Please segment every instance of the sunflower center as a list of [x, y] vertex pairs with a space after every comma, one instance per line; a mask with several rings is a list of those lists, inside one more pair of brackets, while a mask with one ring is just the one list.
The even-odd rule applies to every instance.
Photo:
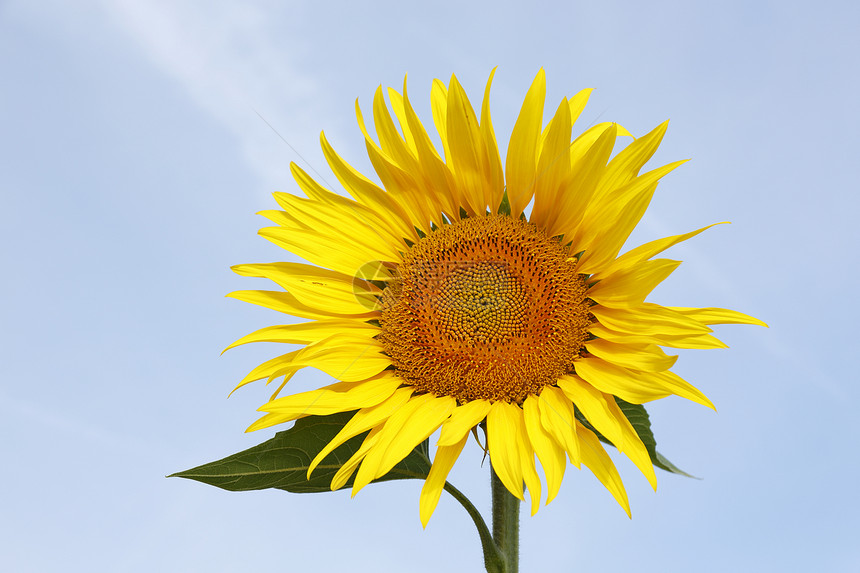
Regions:
[[585, 280], [576, 273], [567, 248], [526, 221], [493, 215], [466, 219], [441, 227], [415, 244], [404, 257], [396, 279], [384, 290], [380, 338], [400, 377], [421, 392], [452, 396], [463, 402], [476, 399], [501, 400], [520, 404], [529, 394], [538, 394], [543, 386], [554, 383], [560, 375], [570, 373], [586, 339], [589, 322]]
[[461, 263], [461, 268], [452, 268], [439, 287], [438, 316], [441, 329], [451, 339], [468, 340], [481, 343], [502, 342], [521, 334], [528, 297], [527, 289], [512, 276], [506, 264], [498, 261], [481, 261], [472, 263]]

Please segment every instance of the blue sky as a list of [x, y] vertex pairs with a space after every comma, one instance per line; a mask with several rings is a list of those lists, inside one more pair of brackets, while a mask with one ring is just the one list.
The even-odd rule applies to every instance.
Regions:
[[[270, 392], [255, 384], [225, 398], [245, 372], [277, 351], [265, 344], [218, 354], [232, 340], [279, 319], [271, 313], [222, 296], [257, 284], [229, 272], [233, 264], [285, 260], [285, 253], [255, 235], [263, 221], [253, 213], [274, 206], [271, 191], [297, 191], [287, 172], [290, 160], [310, 165], [329, 179], [318, 143], [320, 129], [355, 166], [370, 172], [352, 110], [356, 96], [367, 110], [377, 85], [400, 87], [407, 72], [411, 96], [422, 117], [429, 118], [429, 81], [455, 73], [476, 100], [490, 71], [498, 65], [492, 101], [496, 131], [503, 146], [529, 83], [540, 66], [547, 68], [549, 106], [585, 87], [596, 88], [584, 120], [617, 121], [638, 135], [671, 117], [668, 134], [652, 165], [693, 157], [664, 180], [631, 244], [730, 219], [671, 252], [686, 263], [652, 297], [663, 304], [730, 307], [765, 319], [772, 328], [718, 327], [730, 351], [683, 351], [676, 369], [711, 397], [720, 413], [671, 397], [649, 407], [661, 452], [702, 481], [660, 473], [656, 495], [631, 464], [618, 458], [634, 512], [630, 521], [588, 471], [568, 470], [559, 498], [522, 522], [521, 564], [524, 571], [846, 571], [860, 568], [858, 535], [857, 320], [858, 180], [860, 9], [850, 2], [535, 2], [436, 2], [416, 9], [402, 2], [333, 3], [10, 0], [0, 4], [0, 255], [4, 270], [0, 288], [0, 429], [2, 436], [0, 551], [7, 571], [390, 571], [482, 571], [477, 535], [465, 513], [447, 496], [424, 532], [418, 518], [419, 482], [388, 483], [349, 494], [232, 493], [163, 476], [252, 446], [275, 432], [242, 433]], [[488, 515], [488, 475], [477, 448], [470, 445], [450, 477]], [[323, 374], [305, 371], [290, 386], [299, 391], [327, 383]]]

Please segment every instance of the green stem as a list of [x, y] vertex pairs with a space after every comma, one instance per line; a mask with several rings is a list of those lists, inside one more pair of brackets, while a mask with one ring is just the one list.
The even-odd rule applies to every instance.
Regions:
[[491, 467], [492, 504], [493, 522], [493, 536], [495, 544], [502, 556], [505, 564], [504, 573], [518, 573], [519, 547], [519, 514], [520, 500], [508, 491]]
[[470, 516], [475, 524], [479, 534], [483, 550], [485, 566], [489, 573], [505, 573], [504, 563], [504, 559], [502, 555], [499, 551], [487, 526], [480, 513], [469, 500], [466, 496], [449, 483], [447, 481], [444, 486], [444, 490], [451, 494], [464, 508]]

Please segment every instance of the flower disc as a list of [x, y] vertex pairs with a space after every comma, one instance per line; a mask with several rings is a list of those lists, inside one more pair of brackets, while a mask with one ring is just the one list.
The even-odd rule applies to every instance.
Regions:
[[554, 383], [561, 375], [570, 374], [588, 335], [589, 316], [585, 280], [575, 272], [575, 262], [565, 246], [536, 227], [520, 219], [495, 215], [469, 218], [439, 228], [417, 242], [398, 266], [398, 278], [384, 291], [380, 339], [399, 376], [421, 392], [451, 396], [462, 402], [479, 399], [520, 403], [530, 394], [538, 394], [543, 386]]

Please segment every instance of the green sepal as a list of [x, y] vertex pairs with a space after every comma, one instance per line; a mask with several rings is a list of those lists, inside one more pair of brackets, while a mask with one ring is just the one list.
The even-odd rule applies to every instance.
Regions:
[[[311, 461], [335, 436], [356, 412], [346, 412], [325, 416], [309, 416], [299, 419], [292, 428], [278, 433], [271, 439], [258, 445], [219, 460], [167, 476], [195, 480], [230, 491], [244, 491], [274, 488], [294, 493], [313, 493], [331, 491], [331, 481], [338, 470], [360, 447], [366, 433], [352, 438], [327, 455], [312, 473], [311, 479], [307, 479], [307, 470]], [[378, 482], [401, 479], [425, 479], [430, 469], [429, 446], [426, 439], [384, 476], [373, 481]], [[343, 487], [351, 487], [354, 480], [354, 474]]]
[[511, 214], [511, 206], [508, 194], [505, 188], [502, 199], [497, 212], [498, 214], [510, 216]]

